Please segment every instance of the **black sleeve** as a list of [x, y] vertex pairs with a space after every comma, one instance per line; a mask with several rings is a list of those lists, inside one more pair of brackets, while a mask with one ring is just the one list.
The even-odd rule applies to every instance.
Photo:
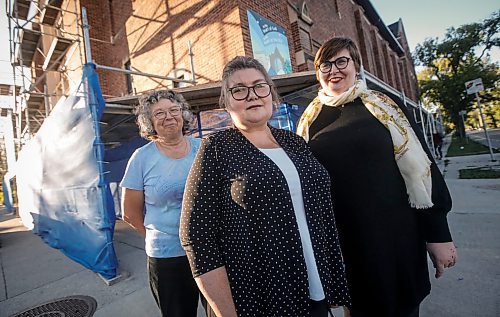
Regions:
[[448, 242], [452, 241], [447, 220], [446, 215], [452, 208], [452, 201], [450, 193], [443, 177], [428, 147], [422, 130], [415, 120], [414, 116], [398, 96], [391, 94], [387, 94], [399, 107], [402, 110], [416, 134], [424, 150], [431, 161], [432, 191], [432, 201], [435, 205], [431, 208], [423, 211], [423, 218], [427, 242]]
[[220, 220], [219, 213], [222, 207], [220, 204], [220, 179], [219, 168], [217, 162], [217, 151], [213, 141], [210, 137], [202, 141], [200, 148], [194, 161], [188, 176], [185, 188], [182, 207], [180, 229], [180, 237], [182, 245], [186, 252], [194, 278], [224, 265], [223, 257], [219, 245], [220, 240], [219, 236]]

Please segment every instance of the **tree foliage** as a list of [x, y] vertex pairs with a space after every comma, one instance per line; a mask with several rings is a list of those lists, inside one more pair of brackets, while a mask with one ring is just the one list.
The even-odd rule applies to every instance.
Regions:
[[498, 35], [500, 30], [500, 11], [496, 11], [488, 18], [479, 23], [474, 23], [463, 25], [457, 28], [452, 27], [448, 29], [443, 40], [436, 38], [428, 38], [422, 43], [417, 45], [414, 55], [416, 65], [424, 66], [424, 70], [418, 74], [419, 83], [423, 97], [432, 102], [441, 106], [446, 119], [457, 127], [460, 127], [459, 112], [463, 110], [470, 111], [475, 104], [475, 95], [467, 95], [465, 88], [465, 82], [481, 77], [486, 90], [481, 93], [481, 102], [498, 104], [499, 68], [498, 62], [492, 63], [488, 54], [493, 47], [500, 47], [500, 39]]

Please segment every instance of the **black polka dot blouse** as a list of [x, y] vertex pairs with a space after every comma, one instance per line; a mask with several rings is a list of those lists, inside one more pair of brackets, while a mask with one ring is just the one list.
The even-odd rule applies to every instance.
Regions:
[[[189, 174], [185, 189], [180, 230], [181, 241], [186, 251], [195, 277], [225, 265], [238, 316], [309, 316], [309, 296], [307, 272], [297, 223], [285, 177], [275, 163], [246, 139], [235, 127], [210, 136], [203, 141]], [[332, 207], [330, 192], [330, 179], [326, 170], [313, 156], [303, 139], [288, 131], [271, 128], [272, 134], [293, 162], [298, 172], [302, 188], [306, 217], [318, 269], [327, 302], [332, 305], [350, 305], [350, 298], [348, 293]]]

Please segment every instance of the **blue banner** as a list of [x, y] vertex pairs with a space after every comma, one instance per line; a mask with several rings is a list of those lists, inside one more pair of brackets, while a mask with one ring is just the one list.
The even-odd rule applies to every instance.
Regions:
[[286, 32], [283, 28], [279, 26], [267, 19], [250, 10], [247, 10], [247, 14], [250, 32], [253, 53], [253, 57], [259, 61], [266, 69], [270, 76], [292, 73], [290, 54]]
[[108, 279], [116, 277], [118, 264], [113, 245], [113, 236], [115, 221], [114, 205], [109, 186], [104, 177], [103, 160], [103, 146], [100, 140], [98, 122], [105, 106], [101, 93], [98, 78], [93, 64], [86, 64], [82, 81], [77, 90], [67, 98], [62, 97], [44, 122], [35, 136], [20, 150], [16, 171], [20, 215], [24, 225], [38, 235], [53, 248], [59, 249], [68, 257]]

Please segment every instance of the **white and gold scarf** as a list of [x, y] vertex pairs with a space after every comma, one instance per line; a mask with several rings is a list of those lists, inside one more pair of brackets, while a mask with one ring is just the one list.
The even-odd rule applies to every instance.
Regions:
[[336, 107], [341, 106], [360, 97], [363, 103], [373, 116], [379, 120], [389, 131], [394, 147], [394, 154], [397, 165], [405, 183], [410, 205], [415, 208], [420, 209], [425, 209], [433, 206], [431, 197], [432, 189], [432, 183], [430, 167], [431, 163], [408, 120], [400, 108], [387, 96], [382, 93], [368, 89], [362, 80], [358, 80], [351, 88], [339, 96], [333, 97], [325, 94], [323, 90], [319, 91], [317, 96], [309, 105], [302, 115], [297, 128], [297, 134], [302, 136], [308, 143], [309, 139], [309, 128], [320, 113], [323, 105]]

